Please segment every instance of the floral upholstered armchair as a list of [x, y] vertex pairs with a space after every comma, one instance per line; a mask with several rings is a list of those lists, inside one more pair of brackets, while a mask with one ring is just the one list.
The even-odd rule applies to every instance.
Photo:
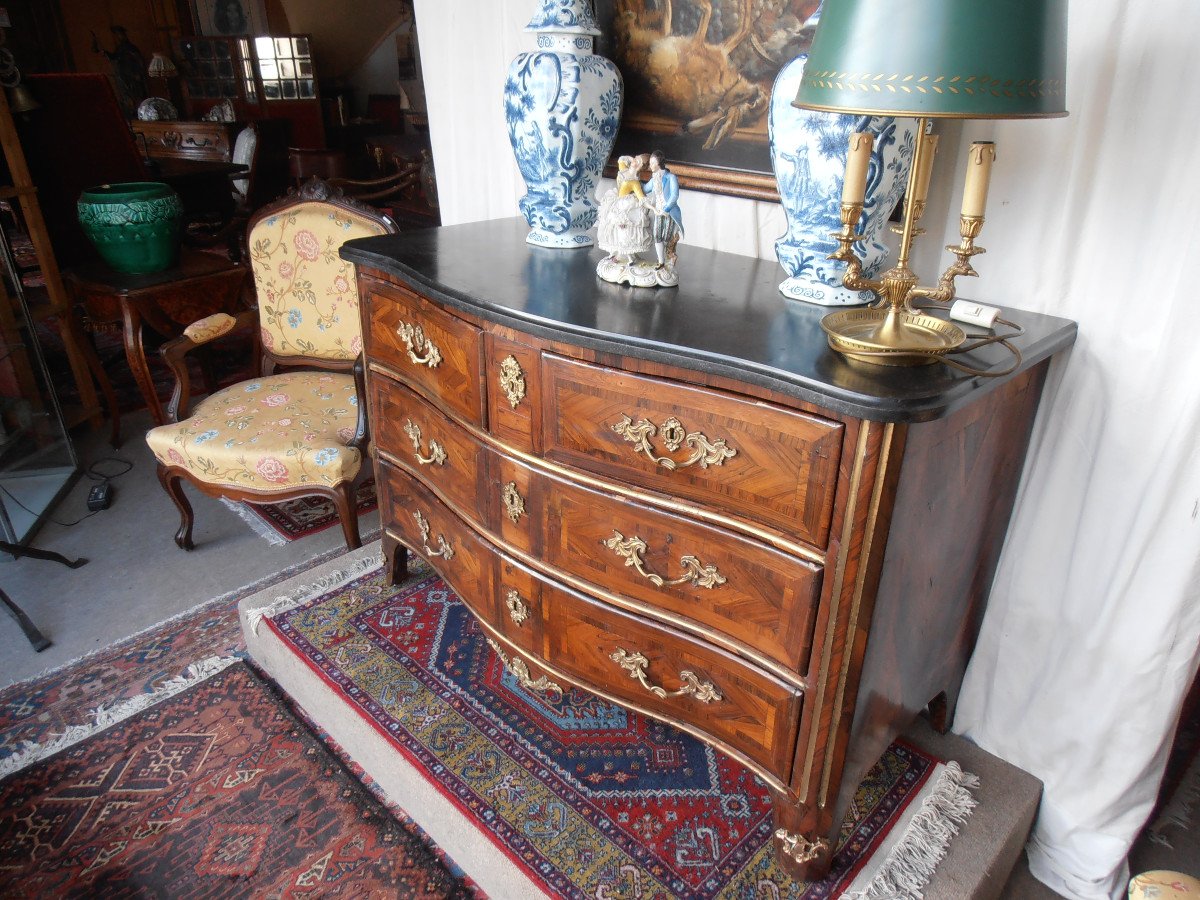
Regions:
[[[360, 547], [355, 494], [370, 472], [359, 303], [353, 267], [338, 256], [340, 245], [348, 239], [396, 232], [393, 221], [373, 210], [335, 194], [326, 184], [314, 179], [293, 195], [262, 208], [248, 222], [247, 245], [259, 307], [236, 318], [222, 313], [194, 323], [161, 351], [178, 379], [167, 411], [171, 423], [152, 429], [146, 438], [158, 462], [159, 480], [181, 513], [181, 524], [174, 541], [183, 549], [192, 549], [193, 511], [181, 485], [185, 480], [207, 495], [264, 504], [320, 494], [334, 501], [349, 549]], [[188, 417], [189, 388], [185, 353], [227, 332], [258, 321], [256, 349], [259, 377], [220, 390], [204, 399]], [[289, 370], [273, 375], [279, 365]]]

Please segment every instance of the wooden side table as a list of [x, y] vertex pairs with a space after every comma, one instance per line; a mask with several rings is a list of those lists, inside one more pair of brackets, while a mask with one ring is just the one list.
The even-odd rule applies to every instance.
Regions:
[[[242, 289], [249, 270], [217, 255], [184, 249], [176, 266], [160, 272], [147, 274], [124, 274], [98, 263], [77, 267], [64, 273], [64, 280], [69, 289], [84, 306], [90, 320], [98, 324], [121, 324], [126, 358], [156, 425], [166, 423], [165, 413], [157, 395], [145, 356], [142, 325], [146, 324], [165, 339], [177, 337], [187, 325], [207, 316], [220, 312], [235, 314], [243, 308]], [[119, 424], [114, 414], [113, 440], [117, 440]]]

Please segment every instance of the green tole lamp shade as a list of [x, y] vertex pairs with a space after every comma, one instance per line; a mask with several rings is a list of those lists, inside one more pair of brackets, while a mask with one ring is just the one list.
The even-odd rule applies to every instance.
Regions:
[[1065, 116], [1066, 0], [825, 0], [795, 104], [806, 109], [917, 117], [985, 118], [1031, 118]]

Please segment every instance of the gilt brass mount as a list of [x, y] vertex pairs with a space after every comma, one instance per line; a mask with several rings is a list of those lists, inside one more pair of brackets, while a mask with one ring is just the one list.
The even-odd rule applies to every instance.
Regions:
[[525, 514], [525, 502], [519, 491], [515, 482], [508, 482], [503, 486], [501, 497], [507, 517], [515, 524], [519, 522], [521, 516]]
[[[406, 322], [401, 322], [397, 329], [397, 333], [406, 345], [408, 358], [416, 365], [425, 365], [431, 369], [436, 368], [442, 360], [441, 351], [425, 334], [421, 325], [414, 326]], [[424, 350], [424, 356], [420, 355]]]
[[514, 356], [509, 355], [501, 362], [499, 382], [501, 387], [513, 409], [517, 407], [526, 394], [526, 387], [523, 370]]
[[419, 427], [410, 418], [406, 423], [403, 430], [412, 443], [415, 458], [420, 465], [442, 465], [446, 462], [447, 456], [445, 449], [434, 439], [429, 442], [430, 455], [426, 457], [421, 454], [422, 433]]
[[774, 836], [780, 843], [780, 851], [797, 863], [802, 865], [815, 860], [828, 845], [824, 839], [809, 841], [802, 835], [793, 833], [781, 828], [776, 830]]
[[514, 589], [510, 589], [505, 596], [505, 603], [513, 623], [519, 627], [529, 618], [529, 609], [526, 603], [522, 599], [518, 591]]
[[737, 450], [728, 446], [724, 438], [713, 441], [700, 432], [687, 432], [678, 418], [672, 417], [662, 423], [661, 432], [668, 451], [674, 452], [686, 444], [693, 452], [687, 460], [677, 461], [665, 456], [658, 456], [649, 439], [659, 433], [660, 428], [644, 417], [636, 423], [626, 414], [621, 419], [611, 425], [612, 430], [634, 445], [636, 452], [643, 454], [658, 465], [670, 470], [698, 465], [705, 469], [710, 465], [720, 465], [737, 454]]
[[659, 587], [677, 585], [689, 582], [696, 586], [711, 589], [715, 586], [725, 584], [727, 580], [714, 565], [702, 565], [697, 557], [689, 554], [681, 557], [680, 562], [685, 574], [670, 581], [647, 569], [643, 555], [649, 547], [644, 540], [637, 536], [626, 539], [620, 531], [614, 531], [613, 536], [603, 542], [606, 547], [625, 560], [625, 566], [635, 568], [638, 573]]
[[527, 664], [517, 656], [509, 657], [495, 640], [487, 636], [486, 641], [500, 659], [507, 670], [514, 676], [521, 687], [533, 691], [556, 695], [560, 700], [564, 692], [563, 688], [543, 675], [534, 680]]
[[702, 682], [691, 670], [681, 670], [680, 675], [683, 684], [678, 690], [668, 692], [665, 688], [650, 683], [646, 671], [649, 665], [649, 660], [644, 654], [637, 652], [630, 653], [621, 647], [609, 655], [610, 659], [628, 672], [631, 678], [635, 679], [650, 693], [661, 698], [691, 696], [700, 703], [706, 704], [717, 701], [721, 701], [723, 697], [711, 682]]
[[418, 510], [414, 514], [422, 539], [423, 548], [426, 554], [431, 557], [441, 557], [449, 561], [454, 558], [454, 551], [452, 547], [443, 535], [439, 534], [438, 539], [439, 549], [435, 550], [429, 546], [430, 526], [423, 514]]

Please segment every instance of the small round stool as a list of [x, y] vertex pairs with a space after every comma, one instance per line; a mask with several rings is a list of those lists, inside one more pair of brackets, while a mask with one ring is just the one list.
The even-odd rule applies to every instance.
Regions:
[[1137, 875], [1130, 882], [1128, 892], [1129, 900], [1181, 900], [1185, 898], [1192, 900], [1200, 900], [1200, 879], [1178, 872], [1163, 870], [1154, 870]]

